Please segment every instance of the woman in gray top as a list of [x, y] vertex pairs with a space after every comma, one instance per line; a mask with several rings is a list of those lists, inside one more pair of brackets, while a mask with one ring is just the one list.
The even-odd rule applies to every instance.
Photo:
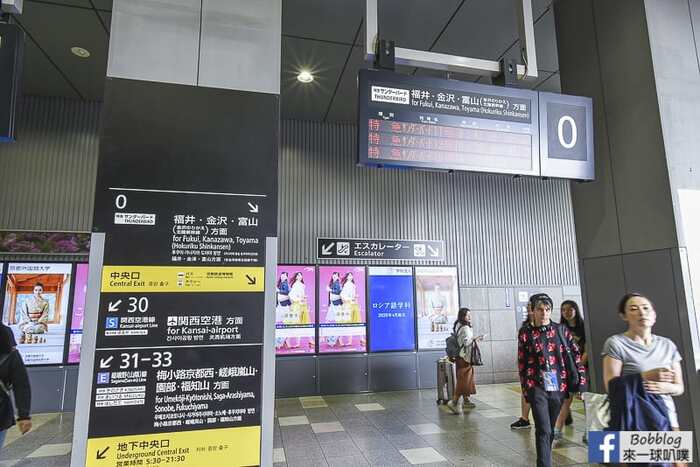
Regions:
[[670, 339], [652, 334], [652, 328], [656, 321], [656, 312], [652, 303], [649, 299], [639, 294], [633, 293], [624, 296], [619, 305], [618, 312], [620, 316], [628, 325], [627, 331], [621, 334], [614, 335], [606, 340], [603, 350], [603, 378], [607, 392], [609, 381], [616, 377], [633, 374], [641, 374], [645, 389], [648, 393], [661, 395], [666, 405], [671, 426], [675, 431], [679, 429], [678, 417], [672, 397], [681, 395], [684, 391], [681, 363], [681, 357], [676, 346]]

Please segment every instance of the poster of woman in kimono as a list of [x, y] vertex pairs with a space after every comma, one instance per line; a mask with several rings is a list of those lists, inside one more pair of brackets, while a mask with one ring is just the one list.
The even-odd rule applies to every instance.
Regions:
[[416, 304], [418, 339], [418, 349], [445, 349], [445, 339], [452, 333], [452, 324], [456, 320], [459, 307], [459, 295], [457, 269], [453, 267], [415, 267]]
[[20, 352], [26, 365], [61, 364], [63, 360], [72, 271], [72, 265], [65, 263], [9, 263], [8, 268], [3, 309], [3, 322], [12, 329]]

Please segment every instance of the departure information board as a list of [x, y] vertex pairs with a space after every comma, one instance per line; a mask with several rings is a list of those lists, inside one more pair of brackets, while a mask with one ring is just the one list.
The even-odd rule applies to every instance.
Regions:
[[360, 110], [359, 135], [360, 163], [371, 165], [386, 165], [453, 170], [466, 170], [534, 175], [539, 175], [539, 141], [537, 135], [537, 92], [523, 90], [499, 88], [457, 81], [401, 75], [387, 72], [360, 70]]
[[[359, 76], [359, 107], [358, 138], [359, 163], [363, 165], [470, 171], [584, 179], [593, 179], [592, 106], [590, 99], [571, 96], [553, 95], [522, 89], [509, 88], [425, 77], [419, 77], [374, 70], [361, 70]], [[542, 100], [546, 99], [546, 108], [540, 109]], [[553, 173], [544, 173], [543, 167], [550, 169]], [[541, 125], [549, 117], [551, 124]], [[555, 162], [547, 163], [549, 158], [557, 158]]]

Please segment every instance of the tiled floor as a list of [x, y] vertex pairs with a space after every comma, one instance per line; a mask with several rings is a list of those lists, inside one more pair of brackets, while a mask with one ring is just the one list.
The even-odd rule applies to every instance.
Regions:
[[[274, 467], [359, 466], [530, 466], [535, 465], [534, 429], [514, 431], [508, 428], [519, 411], [519, 394], [517, 384], [479, 385], [477, 397], [472, 398], [477, 407], [458, 416], [451, 414], [445, 407], [436, 405], [434, 390], [284, 399], [277, 400], [274, 433]], [[45, 466], [68, 467], [73, 424], [73, 414], [43, 414], [34, 416], [34, 430], [23, 437], [14, 428], [9, 432], [6, 444], [0, 453], [0, 467], [20, 466], [33, 467]], [[567, 428], [564, 441], [554, 447], [555, 465], [585, 465], [587, 450], [581, 443], [583, 420], [581, 407], [578, 401], [574, 410], [574, 426]]]
[[[454, 415], [443, 406], [437, 406], [435, 390], [412, 391], [355, 395], [343, 395], [308, 398], [281, 399], [276, 401], [275, 446], [275, 467], [360, 466], [535, 466], [534, 429], [513, 431], [509, 427], [520, 412], [520, 399], [519, 386], [511, 384], [479, 385], [478, 394], [472, 399], [477, 405], [473, 410], [465, 409], [464, 415]], [[581, 403], [576, 400], [573, 413], [574, 425], [565, 430], [565, 440], [555, 445], [553, 458], [556, 465], [586, 465], [587, 451], [581, 441], [584, 424]], [[332, 431], [321, 430], [317, 427], [332, 427]], [[305, 418], [309, 421], [305, 424], [297, 423]]]
[[32, 416], [33, 428], [27, 435], [21, 435], [14, 426], [8, 433], [5, 444], [0, 453], [0, 467], [33, 467], [48, 466], [65, 467], [69, 466], [73, 426], [73, 413], [64, 414], [40, 414]]

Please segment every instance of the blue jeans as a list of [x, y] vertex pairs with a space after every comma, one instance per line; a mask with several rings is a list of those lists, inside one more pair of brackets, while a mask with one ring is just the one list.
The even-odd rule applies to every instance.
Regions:
[[3, 447], [6, 436], [7, 430], [4, 430], [0, 431], [0, 450]]

